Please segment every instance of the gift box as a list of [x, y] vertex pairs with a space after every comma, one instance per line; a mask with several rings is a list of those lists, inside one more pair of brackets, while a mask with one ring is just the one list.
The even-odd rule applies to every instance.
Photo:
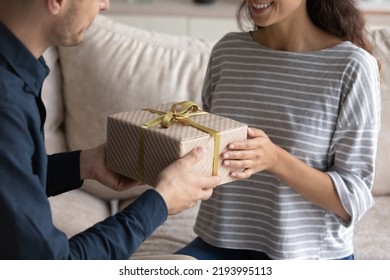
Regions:
[[202, 175], [219, 175], [222, 179], [221, 184], [235, 180], [230, 174], [233, 170], [222, 165], [220, 155], [230, 143], [247, 139], [247, 125], [231, 119], [202, 111], [197, 104], [189, 101], [165, 104], [156, 107], [128, 112], [122, 112], [108, 116], [107, 129], [107, 142], [106, 161], [107, 167], [118, 173], [137, 180], [149, 185], [154, 186], [159, 173], [171, 163], [187, 154], [191, 150], [199, 146], [205, 147], [206, 153], [202, 159], [193, 166], [193, 172]]

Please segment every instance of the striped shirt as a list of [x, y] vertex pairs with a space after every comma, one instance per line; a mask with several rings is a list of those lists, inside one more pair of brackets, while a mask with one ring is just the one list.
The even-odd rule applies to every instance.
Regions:
[[299, 53], [274, 50], [260, 45], [252, 39], [250, 33], [229, 33], [214, 46], [205, 79], [202, 98], [204, 110], [234, 119], [263, 130], [273, 142], [309, 165], [329, 175], [345, 209], [351, 216], [351, 222], [347, 223], [335, 214], [312, 203], [268, 172], [257, 173], [245, 180], [235, 181], [218, 187], [209, 201], [202, 202], [195, 226], [195, 232], [205, 241], [215, 246], [226, 248], [255, 250], [263, 252], [273, 259], [337, 259], [353, 254], [353, 226], [374, 203], [371, 192], [374, 176], [374, 167], [380, 118], [380, 88], [377, 62], [369, 53], [349, 42], [343, 42], [331, 48], [313, 52]]

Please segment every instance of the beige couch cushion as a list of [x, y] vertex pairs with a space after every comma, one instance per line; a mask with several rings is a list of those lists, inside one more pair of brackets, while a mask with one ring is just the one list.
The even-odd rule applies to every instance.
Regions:
[[375, 54], [382, 64], [381, 73], [381, 98], [382, 96], [381, 105], [381, 130], [379, 136], [378, 150], [376, 164], [376, 174], [373, 192], [376, 195], [384, 195], [382, 194], [390, 195], [390, 181], [388, 175], [388, 171], [390, 164], [390, 111], [386, 109], [390, 106], [390, 28], [373, 29], [371, 32], [376, 44], [375, 50]]
[[356, 259], [377, 259], [390, 260], [390, 252], [389, 248], [390, 242], [390, 196], [376, 196], [376, 205], [367, 212], [359, 223], [355, 225], [354, 233], [354, 251]]
[[[79, 149], [90, 148], [106, 140], [106, 119], [109, 114], [125, 111], [129, 111], [175, 101], [190, 100], [200, 103], [201, 90], [208, 60], [211, 49], [211, 44], [196, 39], [158, 34], [126, 26], [99, 15], [87, 33], [84, 41], [81, 45], [70, 48], [60, 48], [60, 54], [63, 78], [63, 87], [66, 112], [65, 118], [67, 143], [70, 149]], [[88, 181], [84, 184], [83, 188], [105, 199], [120, 198], [125, 198], [132, 195], [132, 192], [116, 193], [105, 188], [101, 188], [97, 183]]]
[[77, 190], [70, 191], [54, 197], [50, 197], [49, 200], [51, 206], [54, 225], [66, 234], [68, 238], [84, 230], [105, 219], [111, 214], [110, 204], [108, 202], [98, 198], [82, 190], [77, 189]]
[[42, 91], [42, 99], [46, 107], [47, 116], [45, 124], [45, 136], [46, 148], [48, 153], [62, 152], [67, 150], [65, 135], [63, 130], [64, 114], [64, 109], [62, 93], [62, 85], [61, 70], [58, 57], [58, 52], [56, 48], [50, 48], [43, 54], [47, 64], [50, 69], [50, 74], [44, 83]]

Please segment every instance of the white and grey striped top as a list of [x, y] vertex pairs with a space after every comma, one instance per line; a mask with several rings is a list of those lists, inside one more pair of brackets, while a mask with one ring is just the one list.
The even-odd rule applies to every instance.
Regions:
[[329, 174], [345, 208], [353, 219], [348, 225], [336, 215], [311, 203], [268, 172], [255, 174], [246, 180], [237, 181], [218, 187], [210, 200], [202, 203], [195, 227], [195, 232], [208, 243], [219, 247], [261, 251], [276, 259], [333, 259], [345, 257], [353, 253], [353, 226], [374, 203], [371, 192], [374, 176], [374, 167], [378, 133], [380, 122], [380, 87], [377, 63], [373, 56], [349, 42], [344, 42], [332, 48], [308, 53], [297, 53], [273, 50], [260, 45], [252, 39], [250, 33], [229, 33], [217, 43], [213, 49], [204, 85], [203, 96], [204, 110], [234, 119], [265, 131], [272, 141], [309, 165]]

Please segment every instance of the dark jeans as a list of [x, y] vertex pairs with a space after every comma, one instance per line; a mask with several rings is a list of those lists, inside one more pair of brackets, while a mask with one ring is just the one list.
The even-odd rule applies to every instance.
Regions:
[[[250, 250], [228, 249], [216, 247], [204, 242], [201, 238], [197, 237], [189, 244], [175, 253], [178, 254], [188, 255], [200, 260], [271, 260], [265, 253]], [[340, 260], [353, 260], [355, 256], [351, 255]]]

